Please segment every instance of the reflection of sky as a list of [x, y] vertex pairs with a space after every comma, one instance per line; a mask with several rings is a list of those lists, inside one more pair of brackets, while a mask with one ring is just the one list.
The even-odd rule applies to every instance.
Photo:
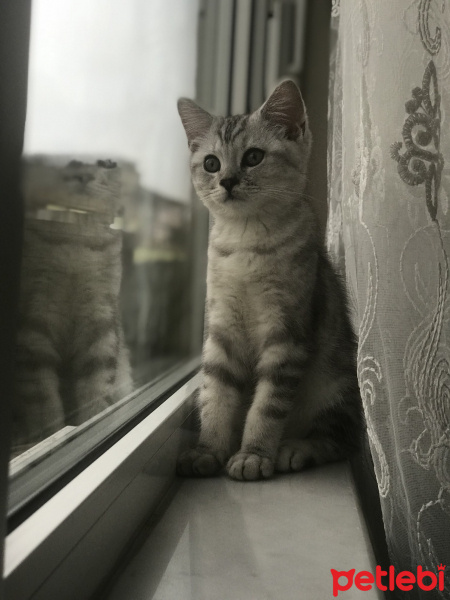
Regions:
[[190, 192], [187, 143], [176, 108], [176, 101], [179, 96], [195, 97], [196, 36], [199, 0], [186, 0], [174, 3], [163, 0], [33, 0], [28, 106], [25, 142], [25, 153], [92, 155], [100, 158], [119, 157], [135, 162], [141, 175], [143, 186], [179, 200], [188, 200]]

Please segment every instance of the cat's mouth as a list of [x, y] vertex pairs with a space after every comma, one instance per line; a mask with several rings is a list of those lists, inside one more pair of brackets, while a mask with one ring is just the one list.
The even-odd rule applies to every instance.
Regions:
[[224, 198], [223, 202], [225, 203], [229, 201], [240, 201], [243, 199], [239, 197], [238, 197], [235, 192], [229, 192]]

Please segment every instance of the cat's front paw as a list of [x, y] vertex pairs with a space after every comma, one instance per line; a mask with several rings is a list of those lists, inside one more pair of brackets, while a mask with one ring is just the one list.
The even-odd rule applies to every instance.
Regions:
[[226, 459], [226, 457], [220, 453], [201, 447], [188, 450], [181, 454], [177, 462], [177, 473], [182, 476], [189, 477], [208, 477], [216, 475], [221, 470]]
[[239, 452], [230, 458], [226, 467], [228, 474], [231, 478], [243, 481], [252, 481], [270, 478], [274, 472], [274, 462], [270, 458], [264, 457], [254, 453]]
[[288, 439], [281, 442], [276, 461], [276, 471], [282, 473], [296, 472], [301, 471], [316, 464], [314, 453], [314, 447], [308, 439]]

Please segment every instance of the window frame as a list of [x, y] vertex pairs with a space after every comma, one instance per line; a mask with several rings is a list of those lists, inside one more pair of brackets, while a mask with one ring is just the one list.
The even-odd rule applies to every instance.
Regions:
[[[16, 315], [19, 291], [19, 274], [21, 255], [22, 217], [23, 213], [20, 189], [20, 159], [22, 151], [25, 123], [28, 69], [28, 55], [31, 11], [29, 0], [20, 0], [16, 2], [4, 2], [0, 4], [0, 74], [2, 85], [0, 96], [0, 114], [2, 118], [2, 134], [0, 138], [0, 185], [3, 193], [0, 206], [0, 278], [2, 284], [0, 290], [0, 406], [0, 564], [4, 563], [4, 542], [6, 531], [6, 516], [8, 473], [10, 446], [10, 414], [13, 383], [13, 353]], [[3, 577], [0, 582], [0, 598], [4, 598], [4, 582]]]
[[[143, 418], [199, 367], [203, 333], [206, 256], [208, 228], [207, 212], [192, 196], [191, 217], [191, 239], [188, 250], [188, 268], [192, 284], [187, 302], [191, 312], [190, 326], [180, 348], [180, 354], [187, 354], [186, 358], [109, 408], [103, 413], [62, 436], [58, 441], [44, 440], [49, 447], [37, 451], [19, 472], [11, 477], [9, 437], [10, 427], [10, 407], [0, 406], [6, 414], [0, 414], [2, 431], [0, 448], [1, 488], [4, 492], [0, 493], [0, 518], [5, 530], [0, 530], [2, 543], [8, 529], [12, 530], [26, 518], [81, 469], [91, 462], [138, 421]], [[0, 58], [6, 85], [0, 96], [7, 114], [14, 106], [8, 139], [2, 148], [2, 167], [6, 163], [8, 167], [2, 177], [3, 189], [8, 189], [8, 174], [14, 173], [13, 189], [1, 207], [6, 207], [4, 220], [6, 237], [2, 237], [9, 250], [5, 255], [11, 258], [7, 273], [3, 274], [1, 280], [6, 290], [10, 291], [0, 316], [6, 316], [5, 327], [9, 327], [6, 336], [2, 336], [0, 348], [6, 356], [1, 365], [5, 367], [5, 397], [12, 398], [15, 323], [13, 317], [17, 309], [23, 222], [23, 208], [20, 191], [20, 174], [26, 114], [31, 13], [31, 1], [25, 0], [10, 7], [2, 7], [3, 18], [0, 28], [2, 46]], [[9, 143], [14, 141], [12, 153]], [[2, 302], [4, 294], [0, 294]]]

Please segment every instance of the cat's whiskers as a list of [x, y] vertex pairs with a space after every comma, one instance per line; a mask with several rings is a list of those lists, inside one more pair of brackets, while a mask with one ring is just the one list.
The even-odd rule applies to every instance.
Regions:
[[283, 196], [293, 196], [298, 197], [303, 193], [299, 190], [291, 190], [287, 188], [270, 187], [266, 187], [261, 190], [267, 193], [278, 193], [282, 195]]
[[261, 223], [266, 231], [268, 234], [269, 232], [269, 230], [266, 224], [261, 220], [259, 216], [257, 218], [257, 222]]
[[268, 210], [263, 208], [262, 206], [259, 210], [270, 216], [271, 216], [270, 210], [269, 212]]
[[301, 199], [314, 202], [317, 202], [317, 198], [303, 192], [280, 188], [269, 188], [265, 187], [263, 191], [267, 194], [271, 194], [274, 199], [281, 200], [288, 198], [286, 197]]
[[203, 197], [205, 198], [209, 198], [219, 196], [222, 194], [221, 190], [217, 189], [214, 189], [209, 192], [203, 193]]
[[247, 216], [243, 232], [241, 238], [241, 242], [243, 238], [247, 229], [249, 219]]

